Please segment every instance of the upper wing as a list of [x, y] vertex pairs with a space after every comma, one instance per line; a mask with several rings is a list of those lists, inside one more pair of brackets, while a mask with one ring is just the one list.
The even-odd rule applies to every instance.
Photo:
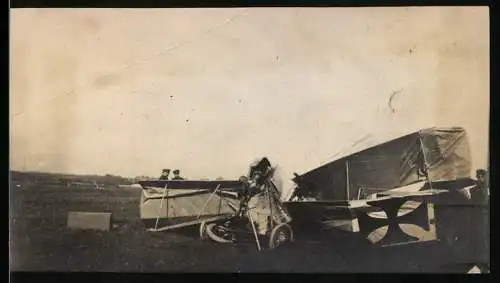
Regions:
[[238, 191], [242, 189], [243, 183], [237, 180], [212, 180], [208, 181], [200, 180], [147, 180], [145, 181], [139, 181], [139, 183], [143, 188], [150, 187], [156, 188], [179, 189], [186, 189], [190, 190], [195, 189], [210, 190], [214, 190], [218, 187], [225, 190]]

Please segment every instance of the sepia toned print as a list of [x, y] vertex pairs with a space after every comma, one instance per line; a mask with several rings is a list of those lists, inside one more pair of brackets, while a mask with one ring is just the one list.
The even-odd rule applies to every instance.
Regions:
[[209, 272], [420, 272], [489, 273], [489, 16], [487, 7], [432, 7], [288, 8], [104, 9], [15, 9], [11, 11], [10, 64], [10, 270], [16, 271]]

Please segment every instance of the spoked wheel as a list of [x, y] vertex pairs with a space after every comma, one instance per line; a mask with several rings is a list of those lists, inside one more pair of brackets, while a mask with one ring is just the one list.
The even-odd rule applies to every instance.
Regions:
[[234, 241], [234, 235], [232, 231], [228, 228], [221, 224], [213, 223], [211, 223], [206, 225], [206, 235], [212, 240], [219, 243], [233, 243]]
[[287, 223], [282, 223], [275, 227], [271, 232], [270, 238], [269, 241], [269, 248], [272, 249], [276, 248], [281, 245], [286, 243], [290, 243], [294, 241], [294, 238], [293, 231], [290, 225], [286, 224]]

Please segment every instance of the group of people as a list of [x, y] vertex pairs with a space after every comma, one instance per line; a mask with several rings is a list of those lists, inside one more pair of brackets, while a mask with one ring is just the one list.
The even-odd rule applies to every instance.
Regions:
[[[171, 169], [164, 169], [163, 168], [162, 173], [159, 179], [162, 180], [169, 180], [170, 170]], [[176, 169], [172, 171], [174, 175], [171, 180], [184, 180], [184, 178], [180, 176], [180, 170]]]

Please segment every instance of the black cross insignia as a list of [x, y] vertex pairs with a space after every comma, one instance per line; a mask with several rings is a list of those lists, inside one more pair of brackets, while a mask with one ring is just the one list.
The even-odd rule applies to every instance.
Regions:
[[427, 202], [423, 200], [417, 208], [410, 212], [399, 217], [397, 214], [402, 205], [412, 197], [400, 197], [398, 198], [393, 198], [377, 201], [370, 201], [366, 202], [371, 206], [381, 208], [386, 214], [388, 218], [374, 218], [369, 216], [368, 212], [357, 210], [355, 212], [357, 216], [361, 235], [366, 239], [370, 233], [379, 228], [388, 226], [387, 234], [377, 243], [383, 246], [386, 245], [398, 243], [405, 243], [418, 240], [419, 239], [405, 233], [400, 227], [400, 224], [412, 224], [420, 227], [427, 231], [430, 231], [428, 216]]

